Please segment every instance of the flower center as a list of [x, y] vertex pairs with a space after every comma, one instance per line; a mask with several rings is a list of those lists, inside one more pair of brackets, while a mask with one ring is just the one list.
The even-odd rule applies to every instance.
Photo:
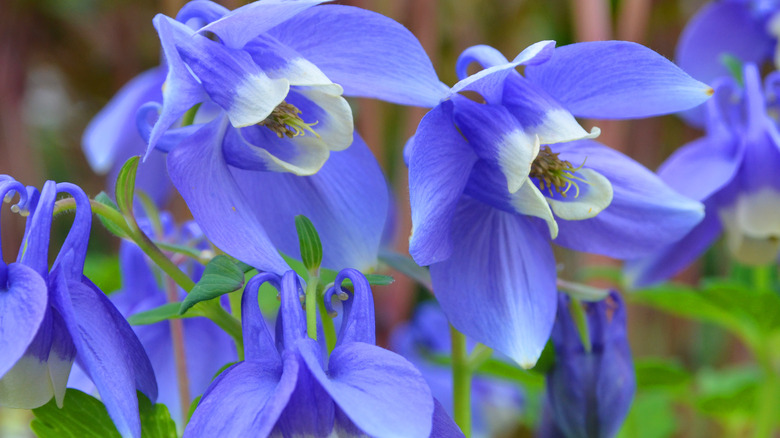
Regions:
[[291, 138], [302, 135], [305, 135], [307, 131], [316, 136], [321, 137], [311, 128], [319, 122], [309, 123], [304, 122], [300, 115], [302, 111], [293, 105], [283, 101], [272, 112], [265, 120], [261, 121], [258, 125], [267, 127], [272, 131], [280, 138], [286, 137]]
[[550, 196], [553, 196], [553, 189], [564, 197], [566, 197], [569, 190], [574, 186], [575, 190], [574, 198], [578, 197], [580, 190], [577, 181], [587, 184], [589, 183], [580, 177], [576, 176], [575, 172], [579, 170], [584, 166], [584, 162], [578, 167], [575, 168], [570, 162], [559, 158], [559, 153], [553, 153], [549, 146], [545, 145], [541, 147], [539, 152], [532, 164], [529, 176], [538, 180], [539, 189], [543, 191], [547, 190]]

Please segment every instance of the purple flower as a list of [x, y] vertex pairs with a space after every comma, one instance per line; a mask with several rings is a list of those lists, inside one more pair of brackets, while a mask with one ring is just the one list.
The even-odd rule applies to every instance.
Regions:
[[[333, 433], [343, 436], [409, 437], [458, 436], [457, 428], [435, 402], [422, 376], [410, 363], [398, 355], [375, 345], [373, 302], [367, 280], [357, 270], [347, 269], [339, 273], [333, 290], [341, 290], [341, 283], [348, 278], [354, 285], [354, 292], [344, 304], [344, 313], [336, 347], [328, 357], [320, 343], [307, 337], [305, 316], [301, 306], [301, 281], [294, 271], [289, 271], [281, 278], [271, 273], [259, 274], [250, 281], [243, 296], [242, 309], [245, 350], [245, 360], [229, 368], [216, 379], [204, 395], [185, 431], [185, 437], [240, 436], [329, 436]], [[272, 282], [280, 291], [281, 304], [274, 341], [257, 305], [257, 289], [263, 282]]]
[[[702, 205], [676, 194], [651, 172], [624, 155], [588, 139], [598, 134], [597, 129], [588, 134], [573, 117], [606, 118], [646, 117], [686, 109], [706, 101], [713, 90], [690, 77], [660, 55], [638, 44], [616, 41], [575, 44], [555, 49], [553, 41], [533, 44], [510, 62], [492, 47], [476, 46], [464, 51], [457, 64], [460, 81], [447, 99], [426, 115], [407, 147], [413, 228], [409, 251], [419, 265], [429, 265], [437, 298], [453, 326], [470, 337], [502, 353], [526, 367], [534, 366], [549, 336], [556, 313], [556, 267], [550, 243], [622, 259], [644, 256], [680, 238], [702, 219]], [[476, 60], [486, 69], [465, 78], [467, 66]], [[525, 77], [513, 69], [525, 64]]]
[[626, 332], [626, 318], [625, 307], [619, 295], [613, 291], [606, 300], [586, 304], [586, 319], [591, 345], [589, 351], [582, 343], [580, 334], [568, 308], [568, 297], [560, 293], [558, 312], [552, 335], [556, 358], [555, 364], [547, 375], [547, 407], [555, 427], [548, 428], [550, 436], [556, 436], [555, 428], [568, 438], [609, 438], [615, 436], [628, 413], [636, 387], [632, 358]]
[[[676, 58], [680, 67], [695, 78], [712, 85], [715, 79], [731, 75], [724, 61], [724, 55], [732, 56], [744, 63], [752, 63], [760, 65], [771, 59], [777, 43], [777, 34], [770, 23], [780, 8], [780, 4], [775, 0], [723, 0], [711, 1], [699, 10], [683, 30], [677, 47]], [[696, 126], [704, 127], [706, 121], [703, 106], [684, 113], [686, 119]]]
[[775, 263], [780, 247], [780, 224], [776, 212], [780, 205], [780, 184], [777, 175], [780, 170], [780, 135], [776, 121], [771, 114], [777, 111], [778, 81], [780, 77], [776, 72], [767, 76], [763, 90], [758, 68], [748, 63], [744, 68], [744, 88], [731, 78], [725, 77], [715, 82], [715, 96], [707, 105], [707, 135], [677, 150], [659, 169], [660, 177], [679, 192], [703, 203], [706, 209], [706, 218], [677, 242], [664, 246], [651, 255], [630, 262], [627, 266], [627, 273], [634, 286], [642, 286], [665, 280], [689, 265], [723, 233], [732, 256], [739, 262], [749, 265], [763, 265]]
[[[231, 12], [211, 2], [195, 1], [186, 5], [175, 20], [160, 14], [154, 19], [168, 67], [161, 105], [152, 103], [139, 110], [139, 127], [152, 148], [168, 152], [168, 173], [208, 238], [222, 250], [261, 270], [280, 274], [289, 269], [276, 249], [294, 257], [299, 255], [293, 217], [302, 213], [312, 220], [328, 250], [322, 265], [336, 270], [348, 266], [364, 269], [374, 266], [388, 210], [388, 189], [377, 163], [361, 139], [353, 133], [352, 113], [344, 96], [372, 97], [402, 104], [433, 106], [446, 94], [446, 87], [438, 79], [427, 56], [413, 35], [399, 24], [383, 16], [358, 8], [338, 5], [316, 6], [325, 0], [281, 1], [257, 1]], [[178, 127], [184, 116], [195, 113], [192, 126]]]
[[[0, 405], [28, 409], [43, 405], [53, 397], [61, 407], [69, 374], [73, 360], [78, 360], [97, 388], [110, 416], [123, 436], [141, 437], [141, 430], [137, 404], [136, 389], [141, 391], [154, 401], [158, 394], [153, 371], [145, 352], [129, 325], [104, 294], [83, 273], [92, 215], [88, 198], [80, 188], [68, 183], [45, 182], [41, 193], [31, 187], [26, 188], [12, 179], [4, 176], [0, 178], [0, 193], [5, 197], [14, 191], [20, 194], [21, 200], [17, 207], [31, 211], [27, 223], [24, 241], [16, 262], [8, 265], [0, 261], [0, 344], [3, 352], [0, 362]], [[66, 193], [74, 197], [77, 208], [74, 222], [51, 269], [48, 268], [48, 248], [54, 205], [58, 193]]]

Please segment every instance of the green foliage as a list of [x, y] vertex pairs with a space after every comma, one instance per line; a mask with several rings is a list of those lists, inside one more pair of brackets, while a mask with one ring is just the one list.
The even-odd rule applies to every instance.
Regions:
[[[129, 237], [125, 230], [119, 227], [111, 221], [106, 219], [101, 215], [97, 215], [97, 216], [104, 227], [111, 233], [117, 237], [127, 239]], [[95, 201], [107, 206], [119, 212], [119, 208], [117, 205], [105, 192], [102, 192], [94, 198]]]
[[671, 361], [659, 358], [650, 358], [635, 361], [635, 367], [638, 390], [652, 390], [656, 389], [683, 390], [688, 387], [692, 379], [691, 375], [682, 365], [675, 361]]
[[674, 405], [672, 397], [664, 392], [653, 391], [646, 393], [641, 393], [636, 396], [631, 409], [619, 433], [616, 438], [665, 438], [675, 436], [678, 426], [678, 422], [674, 414]]
[[126, 161], [122, 167], [117, 177], [116, 184], [116, 191], [115, 193], [116, 203], [120, 211], [126, 216], [131, 216], [133, 211], [133, 203], [137, 168], [140, 160], [140, 156], [133, 156]]
[[301, 258], [304, 266], [308, 273], [316, 274], [322, 262], [322, 245], [318, 234], [313, 224], [306, 216], [299, 215], [295, 217], [295, 224], [298, 235], [300, 248]]
[[[30, 427], [39, 438], [119, 438], [120, 435], [109, 416], [105, 407], [101, 401], [83, 392], [69, 388], [66, 393], [62, 409], [58, 408], [54, 400], [38, 408], [33, 410], [34, 417]], [[169, 413], [167, 407], [161, 404], [152, 404], [146, 396], [138, 392], [138, 402], [143, 438], [177, 438], [176, 426]]]
[[170, 319], [190, 317], [179, 313], [181, 307], [181, 303], [168, 303], [146, 311], [137, 313], [127, 318], [127, 321], [132, 325], [148, 325]]
[[218, 297], [224, 294], [240, 290], [244, 284], [244, 270], [231, 258], [224, 255], [218, 255], [209, 262], [206, 266], [202, 277], [182, 302], [179, 310], [179, 314], [183, 314], [194, 305], [202, 301], [210, 300]]

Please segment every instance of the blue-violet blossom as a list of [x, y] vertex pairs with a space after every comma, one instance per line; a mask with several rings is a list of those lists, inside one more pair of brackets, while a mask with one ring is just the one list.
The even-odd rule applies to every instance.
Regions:
[[660, 168], [658, 172], [661, 178], [682, 194], [701, 201], [706, 207], [706, 218], [680, 240], [661, 248], [650, 256], [634, 260], [627, 264], [627, 273], [634, 286], [648, 285], [667, 279], [691, 263], [700, 255], [724, 232], [730, 253], [739, 262], [749, 265], [762, 265], [775, 263], [780, 249], [780, 222], [777, 212], [780, 207], [780, 136], [777, 119], [780, 73], [774, 72], [767, 77], [763, 88], [757, 66], [748, 63], [743, 70], [744, 88], [734, 78], [724, 77], [714, 82], [716, 96], [707, 103], [707, 135], [684, 146], [674, 153]]
[[[775, 19], [780, 8], [780, 3], [776, 0], [721, 0], [711, 1], [701, 8], [686, 26], [681, 35], [676, 50], [676, 59], [679, 66], [693, 77], [711, 85], [715, 79], [730, 75], [724, 56], [730, 56], [743, 63], [753, 63], [760, 66], [771, 59], [780, 33], [780, 20]], [[702, 106], [683, 113], [687, 121], [703, 128], [707, 120]]]
[[[430, 265], [434, 290], [448, 319], [458, 330], [529, 368], [536, 362], [549, 336], [556, 313], [556, 268], [550, 241], [577, 250], [598, 253], [622, 259], [642, 256], [680, 238], [703, 218], [703, 206], [676, 193], [651, 172], [624, 155], [589, 139], [598, 134], [597, 128], [589, 134], [577, 122], [574, 116], [610, 119], [644, 117], [688, 109], [705, 101], [713, 90], [695, 80], [660, 55], [638, 44], [616, 41], [573, 44], [555, 49], [552, 41], [533, 44], [510, 62], [490, 46], [476, 46], [466, 50], [458, 60], [457, 71], [462, 80], [452, 88], [450, 96], [426, 115], [407, 147], [413, 228], [409, 251], [419, 265]], [[486, 69], [466, 78], [467, 66], [476, 61]], [[514, 70], [524, 64], [525, 77]]]
[[[0, 195], [10, 201], [15, 191], [21, 198], [15, 207], [29, 211], [23, 243], [16, 262], [7, 265], [0, 259], [0, 360], [0, 405], [28, 409], [43, 405], [54, 396], [58, 405], [62, 405], [71, 366], [76, 359], [95, 384], [111, 418], [123, 436], [141, 437], [136, 390], [140, 390], [153, 401], [157, 398], [157, 387], [151, 364], [141, 344], [126, 321], [104, 294], [83, 273], [92, 216], [89, 200], [82, 190], [73, 184], [46, 181], [40, 193], [33, 187], [26, 187], [3, 174], [0, 178]], [[49, 240], [55, 202], [58, 192], [73, 196], [76, 206], [74, 222], [50, 271], [48, 265]]]
[[[245, 348], [245, 360], [227, 369], [213, 383], [204, 395], [185, 431], [185, 437], [242, 436], [305, 436], [442, 437], [463, 436], [434, 399], [420, 372], [401, 356], [375, 346], [374, 307], [369, 285], [364, 276], [354, 269], [345, 269], [338, 274], [334, 287], [326, 295], [327, 303], [335, 292], [344, 293], [341, 285], [348, 278], [354, 286], [354, 291], [344, 303], [342, 323], [335, 348], [328, 357], [322, 345], [307, 336], [306, 319], [301, 304], [302, 293], [301, 280], [293, 270], [280, 277], [272, 273], [262, 273], [250, 280], [242, 298], [242, 320]], [[269, 281], [280, 290], [281, 304], [274, 339], [259, 310], [257, 296], [259, 285]]]
[[[393, 20], [360, 8], [336, 5], [318, 6], [326, 0], [263, 0], [230, 11], [210, 1], [192, 1], [179, 12], [176, 20], [160, 14], [154, 18], [168, 70], [163, 89], [163, 104], [151, 103], [139, 109], [138, 124], [151, 149], [168, 151], [168, 172], [207, 237], [223, 251], [261, 270], [281, 274], [289, 269], [276, 249], [297, 258], [298, 246], [293, 217], [300, 213], [310, 218], [328, 249], [322, 265], [336, 270], [346, 267], [370, 269], [375, 263], [388, 208], [388, 189], [377, 162], [362, 140], [353, 131], [352, 113], [344, 96], [365, 96], [408, 105], [434, 106], [448, 91], [438, 79], [428, 57], [412, 34]], [[193, 125], [181, 126], [184, 119], [193, 119]]]
[[[553, 423], [548, 430], [549, 437], [562, 436], [569, 438], [610, 438], [615, 436], [628, 413], [636, 388], [632, 357], [626, 331], [626, 310], [621, 298], [616, 292], [611, 292], [608, 298], [598, 302], [586, 303], [586, 319], [590, 342], [590, 349], [583, 345], [582, 338], [569, 310], [569, 301], [567, 296], [560, 294], [557, 318], [552, 333], [552, 339], [555, 350], [555, 364], [547, 374], [546, 405]], [[555, 435], [555, 428], [563, 435]]]

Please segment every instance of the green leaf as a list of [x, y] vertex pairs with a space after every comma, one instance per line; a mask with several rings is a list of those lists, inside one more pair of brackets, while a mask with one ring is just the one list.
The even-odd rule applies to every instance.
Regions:
[[302, 215], [295, 216], [295, 224], [299, 240], [301, 259], [306, 269], [309, 273], [316, 273], [321, 265], [322, 259], [322, 245], [318, 234], [314, 226], [308, 218]]
[[[129, 238], [128, 234], [121, 228], [112, 222], [103, 217], [102, 215], [98, 214], [98, 218], [102, 224], [109, 232], [118, 237], [125, 239]], [[102, 192], [94, 198], [95, 201], [107, 206], [115, 210], [119, 211], [117, 204], [104, 192]]]
[[659, 358], [648, 358], [635, 361], [635, 366], [637, 382], [637, 386], [639, 390], [657, 389], [681, 389], [686, 387], [691, 381], [692, 377], [688, 371], [678, 362]]
[[[31, 423], [31, 428], [36, 435], [41, 438], [120, 438], [120, 435], [102, 402], [91, 396], [75, 389], [68, 388], [64, 399], [63, 408], [59, 409], [53, 399], [46, 404], [33, 410], [34, 418]], [[152, 404], [148, 398], [141, 393], [137, 391], [140, 418], [143, 438], [177, 438], [176, 426], [170, 415], [166, 406], [161, 404]]]
[[122, 438], [111, 420], [105, 407], [98, 399], [77, 390], [68, 387], [63, 404], [63, 408], [59, 409], [53, 399], [46, 404], [33, 410], [34, 418], [31, 423], [31, 429], [39, 438]]
[[[392, 284], [395, 280], [392, 276], [376, 274], [365, 274], [365, 277], [370, 285], [374, 285], [381, 286]], [[342, 284], [342, 286], [348, 287], [353, 285], [351, 281], [347, 278]]]
[[432, 291], [432, 284], [430, 274], [427, 268], [418, 266], [410, 257], [391, 251], [381, 250], [378, 258], [384, 263], [415, 281], [430, 291]]
[[176, 424], [172, 418], [168, 409], [164, 404], [153, 404], [141, 391], [137, 392], [142, 431], [142, 438], [177, 438]]
[[133, 156], [126, 161], [119, 172], [117, 177], [115, 193], [116, 202], [120, 211], [126, 216], [132, 215], [136, 175], [138, 165], [140, 160], [140, 156]]
[[678, 428], [673, 399], [668, 393], [653, 391], [637, 394], [633, 403], [631, 409], [619, 433], [616, 438], [669, 438], [677, 436]]
[[137, 313], [127, 318], [128, 323], [132, 325], [148, 325], [167, 320], [187, 317], [180, 314], [179, 311], [182, 303], [168, 303], [158, 307], [142, 312]]
[[696, 408], [706, 414], [721, 419], [725, 417], [750, 419], [754, 417], [758, 403], [757, 399], [760, 386], [763, 382], [763, 374], [755, 367], [741, 367], [721, 370], [702, 370], [697, 373], [697, 393], [695, 401]]
[[202, 301], [210, 300], [218, 297], [224, 294], [236, 291], [242, 288], [244, 284], [244, 273], [241, 266], [237, 265], [230, 257], [223, 255], [218, 255], [207, 264], [200, 280], [182, 302], [179, 310], [179, 314], [183, 314], [194, 305]]

